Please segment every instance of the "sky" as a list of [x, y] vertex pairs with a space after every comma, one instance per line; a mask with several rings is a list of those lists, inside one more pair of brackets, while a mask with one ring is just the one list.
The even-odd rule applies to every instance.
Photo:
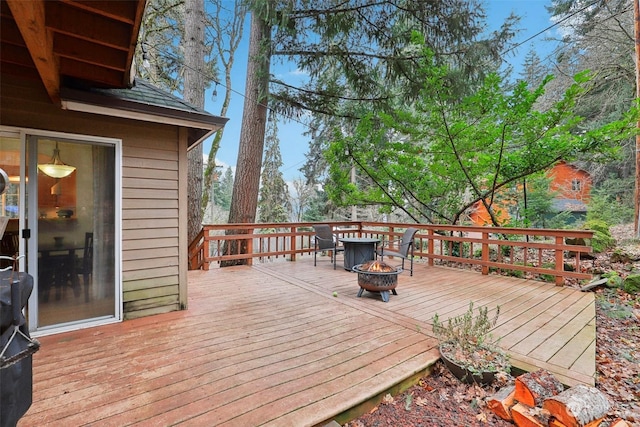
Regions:
[[[244, 29], [246, 33], [236, 54], [232, 77], [233, 93], [227, 116], [229, 120], [225, 127], [223, 139], [216, 157], [216, 164], [235, 167], [237, 158], [242, 118], [243, 96], [246, 77], [246, 65], [248, 54], [248, 36], [249, 26], [247, 22]], [[511, 12], [521, 16], [520, 30], [512, 40], [516, 43], [521, 43], [553, 24], [544, 6], [550, 6], [551, 0], [485, 0], [485, 10], [488, 17], [488, 31], [497, 29]], [[285, 181], [289, 182], [304, 177], [299, 170], [305, 162], [305, 154], [308, 150], [310, 137], [303, 134], [307, 128], [301, 123], [294, 121], [278, 122], [280, 146], [283, 163], [281, 168]], [[544, 39], [554, 30], [550, 30], [546, 33], [538, 36], [506, 55], [506, 60], [517, 70], [530, 50], [534, 48], [543, 61], [554, 45]], [[299, 82], [303, 77], [294, 64], [272, 64], [272, 74], [287, 82]], [[213, 96], [214, 87], [209, 88], [205, 95], [205, 109], [213, 114], [219, 114], [225, 88], [217, 86], [218, 96]], [[205, 160], [211, 148], [212, 137], [204, 142], [203, 148]]]

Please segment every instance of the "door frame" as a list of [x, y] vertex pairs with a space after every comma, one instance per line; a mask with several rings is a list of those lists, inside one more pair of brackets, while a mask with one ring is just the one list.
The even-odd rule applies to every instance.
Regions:
[[[21, 159], [25, 160], [20, 163], [19, 229], [23, 231], [28, 223], [31, 234], [31, 239], [19, 239], [19, 255], [27, 255], [26, 259], [21, 258], [19, 265], [21, 271], [27, 271], [34, 279], [34, 288], [27, 305], [29, 329], [33, 336], [41, 336], [112, 323], [121, 322], [123, 317], [122, 275], [122, 139], [26, 128], [9, 127], [0, 125], [0, 135], [19, 139], [20, 143]], [[30, 171], [37, 171], [37, 147], [35, 139], [31, 140], [31, 136], [41, 138], [58, 138], [77, 143], [92, 145], [96, 144], [113, 146], [115, 150], [115, 197], [114, 264], [114, 286], [115, 298], [114, 316], [108, 316], [43, 327], [38, 328], [38, 211], [37, 207], [38, 199], [37, 179], [26, 180], [27, 163]], [[30, 195], [27, 201], [25, 194]], [[30, 159], [25, 159], [28, 153]]]

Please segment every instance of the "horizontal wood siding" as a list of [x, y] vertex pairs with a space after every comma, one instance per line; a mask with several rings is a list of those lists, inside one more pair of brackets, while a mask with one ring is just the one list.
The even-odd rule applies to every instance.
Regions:
[[123, 299], [125, 318], [133, 318], [180, 309], [179, 293], [179, 224], [178, 181], [179, 158], [177, 140], [177, 133], [171, 135], [172, 144], [157, 144], [168, 136], [150, 134], [146, 137], [137, 139], [124, 147], [123, 153]]
[[3, 75], [0, 117], [2, 125], [122, 139], [122, 277], [124, 318], [133, 318], [180, 309], [180, 287], [186, 287], [186, 280], [180, 281], [181, 274], [186, 278], [186, 261], [182, 274], [179, 260], [180, 227], [179, 216], [179, 169], [180, 157], [179, 148], [186, 150], [185, 146], [179, 143], [180, 133], [178, 127], [68, 111], [52, 105], [39, 82], [24, 81]]

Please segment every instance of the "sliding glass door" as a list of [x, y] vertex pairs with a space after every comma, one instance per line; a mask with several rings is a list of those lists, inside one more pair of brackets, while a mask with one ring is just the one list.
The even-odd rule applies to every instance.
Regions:
[[[25, 268], [37, 281], [28, 306], [28, 317], [31, 330], [44, 331], [76, 328], [116, 320], [120, 315], [120, 293], [118, 268], [118, 258], [117, 172], [117, 143], [52, 133], [34, 134], [23, 134], [18, 138], [4, 138], [0, 146], [3, 155], [0, 166], [22, 183], [23, 193], [11, 196], [4, 202], [4, 209], [15, 216], [11, 229], [20, 234], [20, 240], [26, 259]], [[26, 167], [20, 172], [20, 152], [24, 153]]]
[[38, 328], [104, 317], [114, 316], [115, 298], [115, 237], [115, 147], [67, 140], [61, 138], [31, 136], [29, 146], [37, 149], [37, 166], [29, 171], [37, 174], [38, 284]]

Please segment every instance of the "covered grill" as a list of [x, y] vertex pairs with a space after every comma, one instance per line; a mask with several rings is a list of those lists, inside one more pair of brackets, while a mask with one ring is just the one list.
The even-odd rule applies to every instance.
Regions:
[[27, 412], [32, 402], [32, 354], [39, 349], [39, 343], [29, 337], [28, 327], [22, 312], [33, 289], [33, 278], [28, 274], [6, 270], [0, 272], [0, 427], [15, 426], [18, 420]]
[[[0, 260], [10, 267], [0, 270], [0, 427], [14, 427], [22, 416], [27, 412], [32, 402], [32, 356], [39, 348], [39, 342], [30, 338], [28, 328], [23, 312], [33, 289], [33, 277], [25, 273], [18, 272], [18, 263], [19, 257], [15, 254], [4, 254], [12, 256], [4, 256], [0, 253]], [[9, 183], [7, 174], [0, 168], [0, 195], [5, 191]], [[3, 237], [8, 218], [0, 216], [0, 239]]]

